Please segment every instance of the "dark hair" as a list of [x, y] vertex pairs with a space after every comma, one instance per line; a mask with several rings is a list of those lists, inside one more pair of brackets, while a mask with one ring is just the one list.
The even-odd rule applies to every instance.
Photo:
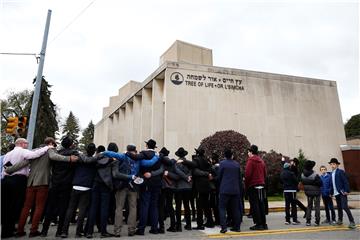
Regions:
[[89, 143], [86, 148], [87, 155], [90, 156], [94, 155], [94, 154], [96, 151], [97, 150], [95, 144], [93, 143]]
[[73, 139], [69, 136], [67, 136], [62, 140], [61, 145], [66, 149], [70, 148], [73, 144]]
[[249, 149], [247, 150], [249, 151], [253, 154], [257, 155], [258, 153], [258, 146], [255, 145], [251, 145]]
[[46, 137], [44, 141], [44, 144], [47, 145], [51, 144], [55, 146], [56, 148], [56, 142], [54, 138], [50, 137]]
[[96, 152], [99, 153], [104, 152], [106, 150], [104, 146], [103, 145], [99, 145], [97, 148]]
[[319, 169], [325, 168], [326, 170], [327, 168], [327, 167], [323, 165], [321, 165]]
[[108, 151], [118, 152], [118, 147], [116, 143], [112, 142], [110, 143], [109, 144], [107, 148]]
[[233, 153], [230, 149], [226, 149], [225, 148], [224, 153], [225, 158], [230, 159], [232, 157]]

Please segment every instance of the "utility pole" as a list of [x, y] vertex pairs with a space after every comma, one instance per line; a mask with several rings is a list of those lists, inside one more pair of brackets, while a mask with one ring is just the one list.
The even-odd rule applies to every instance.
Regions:
[[28, 132], [27, 139], [29, 143], [28, 148], [32, 149], [33, 145], [35, 129], [37, 116], [39, 100], [40, 96], [42, 79], [43, 69], [45, 57], [47, 42], [50, 23], [51, 15], [52, 11], [49, 9], [47, 14], [47, 18], [46, 23], [43, 39], [42, 46], [40, 54], [40, 58], [37, 75], [36, 78], [35, 88], [33, 96], [32, 103], [30, 118]]

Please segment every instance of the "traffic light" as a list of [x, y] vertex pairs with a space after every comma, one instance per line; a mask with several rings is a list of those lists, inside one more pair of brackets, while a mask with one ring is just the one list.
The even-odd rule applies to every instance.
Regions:
[[18, 119], [19, 120], [18, 123], [18, 129], [17, 131], [20, 136], [22, 136], [24, 134], [26, 130], [27, 118], [26, 116], [23, 116]]
[[18, 117], [8, 117], [7, 120], [6, 133], [14, 136], [17, 135], [17, 130], [16, 132], [18, 125], [18, 119], [19, 121]]

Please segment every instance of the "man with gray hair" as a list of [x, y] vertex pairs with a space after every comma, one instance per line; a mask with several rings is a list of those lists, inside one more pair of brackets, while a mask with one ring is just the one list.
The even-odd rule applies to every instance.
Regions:
[[18, 138], [15, 142], [15, 148], [11, 151], [6, 154], [3, 161], [3, 168], [2, 170], [4, 178], [1, 182], [2, 202], [2, 232], [1, 237], [4, 238], [11, 237], [14, 235], [15, 225], [19, 217], [24, 202], [25, 196], [25, 192], [27, 184], [27, 177], [29, 174], [29, 167], [25, 167], [8, 175], [5, 171], [5, 169], [23, 161], [27, 159], [32, 159], [37, 158], [41, 156], [46, 153], [49, 148], [49, 146], [37, 149], [33, 151], [27, 149], [28, 143], [26, 139], [22, 138]]

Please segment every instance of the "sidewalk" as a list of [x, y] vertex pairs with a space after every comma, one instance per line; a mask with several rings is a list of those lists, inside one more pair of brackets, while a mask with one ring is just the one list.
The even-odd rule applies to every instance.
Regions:
[[[348, 204], [350, 208], [351, 209], [360, 209], [360, 192], [353, 192], [348, 195]], [[269, 212], [281, 212], [285, 211], [285, 201], [269, 201]], [[307, 204], [307, 200], [305, 195], [302, 191], [297, 194], [297, 198], [306, 206]], [[245, 210], [247, 214], [249, 210], [249, 202], [245, 200]], [[320, 203], [321, 209], [324, 209], [323, 202], [321, 199]], [[334, 205], [336, 208], [336, 202], [334, 199]]]

